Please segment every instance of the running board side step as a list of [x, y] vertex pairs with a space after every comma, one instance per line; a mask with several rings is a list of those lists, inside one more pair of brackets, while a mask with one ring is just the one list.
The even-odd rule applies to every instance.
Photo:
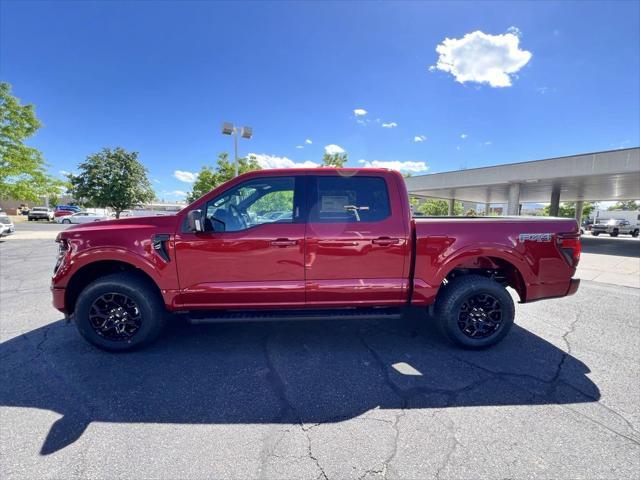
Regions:
[[331, 309], [305, 310], [301, 309], [291, 310], [237, 310], [205, 311], [190, 311], [185, 315], [191, 324], [198, 324], [232, 322], [291, 321], [322, 320], [373, 320], [400, 319], [404, 314], [404, 309], [400, 308], [355, 308], [351, 309]]

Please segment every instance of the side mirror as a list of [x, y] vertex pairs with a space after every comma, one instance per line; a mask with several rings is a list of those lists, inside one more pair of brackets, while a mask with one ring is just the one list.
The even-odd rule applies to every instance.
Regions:
[[204, 225], [202, 215], [202, 210], [196, 209], [198, 210], [193, 210], [189, 211], [187, 216], [188, 228], [191, 232], [204, 232]]

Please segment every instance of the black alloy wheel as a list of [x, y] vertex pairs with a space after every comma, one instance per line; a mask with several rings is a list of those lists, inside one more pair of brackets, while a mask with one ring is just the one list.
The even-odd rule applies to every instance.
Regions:
[[464, 335], [470, 338], [477, 339], [487, 338], [495, 333], [499, 328], [502, 322], [503, 314], [500, 302], [497, 298], [487, 293], [481, 293], [476, 295], [471, 296], [463, 302], [460, 308], [458, 319], [458, 326]]
[[89, 311], [89, 317], [90, 323], [94, 331], [100, 336], [108, 340], [115, 341], [129, 341], [139, 331], [142, 324], [142, 317], [140, 309], [134, 300], [125, 294], [119, 293], [106, 293], [97, 298], [92, 304]]

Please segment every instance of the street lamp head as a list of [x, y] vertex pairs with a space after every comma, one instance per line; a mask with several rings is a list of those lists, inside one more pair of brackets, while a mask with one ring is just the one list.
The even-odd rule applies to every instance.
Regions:
[[233, 134], [234, 128], [233, 124], [228, 122], [224, 122], [222, 126], [222, 133], [226, 135], [230, 135]]
[[241, 130], [241, 134], [242, 138], [249, 139], [252, 137], [252, 129], [251, 127], [243, 126]]

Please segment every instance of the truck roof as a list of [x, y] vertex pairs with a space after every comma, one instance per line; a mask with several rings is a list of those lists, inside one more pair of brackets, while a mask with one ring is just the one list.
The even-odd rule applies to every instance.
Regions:
[[264, 172], [273, 173], [320, 173], [318, 172], [327, 173], [329, 172], [334, 173], [352, 173], [359, 172], [382, 173], [399, 173], [393, 169], [369, 167], [357, 168], [346, 167], [348, 168], [326, 167], [315, 167], [313, 168], [301, 167], [295, 168], [284, 168], [270, 169], [256, 170], [245, 173], [242, 175], [259, 174]]

